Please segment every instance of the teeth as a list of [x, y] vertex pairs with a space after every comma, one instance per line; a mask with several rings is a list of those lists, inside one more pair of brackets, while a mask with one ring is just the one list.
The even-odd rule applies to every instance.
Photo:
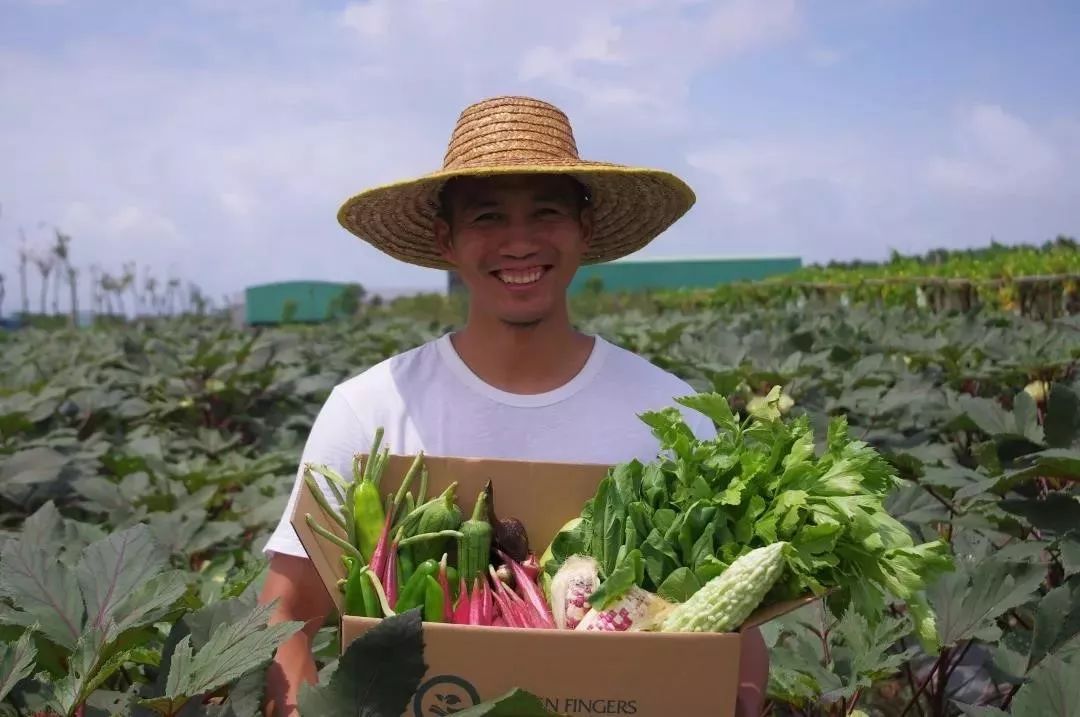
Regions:
[[517, 272], [499, 272], [498, 276], [503, 283], [514, 284], [526, 284], [535, 282], [542, 276], [543, 270], [537, 269], [525, 273]]

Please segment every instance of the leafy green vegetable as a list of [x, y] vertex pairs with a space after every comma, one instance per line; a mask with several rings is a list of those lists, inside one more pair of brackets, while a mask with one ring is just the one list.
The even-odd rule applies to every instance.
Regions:
[[901, 483], [893, 467], [872, 447], [850, 437], [844, 417], [830, 420], [823, 453], [816, 454], [813, 430], [806, 416], [786, 420], [779, 411], [780, 389], [775, 387], [761, 408], [738, 421], [725, 398], [714, 393], [677, 398], [679, 404], [702, 411], [717, 425], [717, 436], [702, 441], [693, 436], [681, 411], [672, 407], [642, 415], [659, 441], [660, 457], [646, 466], [636, 461], [612, 467], [581, 514], [581, 524], [553, 540], [553, 560], [545, 568], [553, 574], [567, 557], [577, 552], [598, 558], [603, 582], [590, 601], [601, 608], [633, 584], [683, 601], [739, 556], [755, 548], [780, 541], [790, 541], [793, 548], [783, 580], [765, 602], [824, 594], [839, 611], [852, 606], [863, 619], [876, 624], [891, 598], [918, 602], [923, 626], [934, 620], [922, 596], [929, 581], [953, 568], [947, 545], [942, 539], [916, 544], [909, 530], [886, 510], [885, 500]]

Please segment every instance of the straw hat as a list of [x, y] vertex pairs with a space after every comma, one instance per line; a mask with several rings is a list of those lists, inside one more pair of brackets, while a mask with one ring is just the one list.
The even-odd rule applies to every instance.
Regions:
[[423, 176], [367, 190], [345, 201], [338, 213], [338, 221], [350, 232], [397, 259], [421, 266], [443, 269], [453, 268], [438, 255], [433, 227], [438, 207], [438, 191], [451, 177], [530, 173], [558, 173], [570, 175], [585, 185], [594, 216], [594, 235], [581, 260], [585, 265], [616, 259], [642, 248], [688, 211], [696, 199], [692, 189], [681, 179], [665, 171], [580, 159], [568, 117], [556, 106], [531, 98], [510, 96], [484, 100], [463, 109], [451, 136], [442, 169]]

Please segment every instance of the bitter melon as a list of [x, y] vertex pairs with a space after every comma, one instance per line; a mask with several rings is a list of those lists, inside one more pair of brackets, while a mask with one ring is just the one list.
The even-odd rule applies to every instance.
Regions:
[[762, 547], [754, 549], [739, 557], [722, 573], [708, 582], [698, 590], [685, 602], [678, 605], [665, 615], [658, 630], [664, 632], [727, 632], [736, 630], [757, 607], [783, 571], [785, 542], [781, 541]]

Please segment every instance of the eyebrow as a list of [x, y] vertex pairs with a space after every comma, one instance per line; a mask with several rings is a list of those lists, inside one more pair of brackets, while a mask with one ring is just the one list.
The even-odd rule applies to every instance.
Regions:
[[[466, 197], [462, 199], [461, 211], [471, 211], [498, 206], [499, 202], [497, 200], [488, 198]], [[534, 200], [538, 202], [549, 203], [572, 204], [574, 200], [573, 196], [568, 196], [567, 193], [546, 191], [535, 196]]]

